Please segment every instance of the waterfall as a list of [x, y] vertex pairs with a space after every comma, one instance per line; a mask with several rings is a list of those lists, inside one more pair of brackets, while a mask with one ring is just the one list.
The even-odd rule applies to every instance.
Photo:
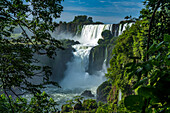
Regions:
[[84, 25], [81, 33], [80, 39], [78, 39], [81, 43], [92, 44], [93, 46], [97, 45], [97, 41], [100, 39], [102, 39], [101, 33], [105, 30], [110, 30], [112, 33], [112, 24], [105, 24], [107, 25], [102, 24], [100, 25]]
[[122, 93], [120, 88], [119, 91], [118, 102], [121, 101], [122, 97]]
[[65, 77], [66, 76], [62, 82], [59, 84], [65, 88], [81, 88], [86, 86], [91, 83], [86, 83], [89, 82], [90, 82], [88, 73], [85, 72], [85, 70], [86, 70], [88, 66], [89, 58], [90, 51], [92, 47], [91, 47], [84, 45], [84, 46], [81, 44], [77, 45], [74, 45], [73, 47], [75, 50], [75, 52], [73, 52], [73, 56], [74, 54], [72, 61], [67, 64], [67, 69], [65, 73]]
[[119, 29], [118, 36], [122, 34], [123, 32], [124, 31], [125, 31], [128, 26], [131, 27], [133, 23], [124, 23], [126, 24], [121, 24], [119, 25]]
[[[101, 73], [100, 71], [100, 75], [89, 75], [86, 71], [88, 67], [90, 50], [95, 46], [97, 45], [98, 40], [102, 38], [101, 33], [105, 30], [112, 30], [112, 25], [110, 24], [105, 25], [101, 24], [102, 25], [84, 25], [82, 30], [81, 35], [79, 38], [76, 39], [82, 43], [72, 46], [75, 50], [73, 53], [73, 57], [72, 61], [67, 64], [67, 69], [65, 72], [65, 78], [60, 83], [60, 84], [62, 87], [71, 89], [74, 88], [89, 88], [91, 87], [100, 85], [103, 81], [103, 78], [106, 70], [106, 65], [107, 53], [106, 54], [105, 60], [103, 66], [103, 68], [105, 68]], [[107, 50], [105, 51], [107, 52]]]
[[102, 68], [103, 66], [103, 70], [106, 74], [107, 72], [107, 60], [108, 54], [107, 56], [108, 50], [107, 52], [107, 48], [106, 46], [105, 53], [105, 58], [103, 64]]
[[118, 35], [119, 31], [119, 26], [118, 25], [114, 25], [114, 30], [115, 28], [114, 33], [114, 37], [117, 37], [119, 34]]

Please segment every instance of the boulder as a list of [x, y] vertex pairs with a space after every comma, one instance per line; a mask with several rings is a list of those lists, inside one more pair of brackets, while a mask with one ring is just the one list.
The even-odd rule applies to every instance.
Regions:
[[108, 96], [111, 89], [112, 89], [111, 86], [112, 86], [110, 82], [106, 81], [102, 83], [97, 89], [97, 101], [101, 101], [102, 102], [107, 103], [107, 96]]
[[94, 96], [91, 92], [90, 90], [85, 90], [81, 95], [81, 96], [90, 97], [94, 97]]

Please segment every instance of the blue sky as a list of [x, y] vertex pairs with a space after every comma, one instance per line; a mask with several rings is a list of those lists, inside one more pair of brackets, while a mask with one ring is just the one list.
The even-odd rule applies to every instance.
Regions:
[[118, 23], [122, 20], [123, 20], [125, 16], [129, 16], [131, 15], [134, 17], [138, 17], [141, 9], [144, 7], [142, 1], [145, 1], [143, 0], [64, 0], [64, 2], [62, 2], [63, 8], [64, 6], [64, 10], [62, 13], [60, 18], [56, 20], [60, 21], [64, 21], [68, 22], [73, 20], [74, 18], [74, 16], [81, 15], [85, 15], [93, 17], [93, 21], [100, 21], [106, 23]]

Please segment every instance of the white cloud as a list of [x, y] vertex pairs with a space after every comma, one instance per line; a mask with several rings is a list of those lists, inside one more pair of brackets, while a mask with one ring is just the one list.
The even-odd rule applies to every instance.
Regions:
[[132, 6], [137, 5], [135, 6], [142, 7], [143, 6], [141, 2], [109, 2], [112, 3], [113, 5], [117, 5], [122, 6], [122, 5], [125, 6]]
[[101, 3], [105, 3], [107, 1], [100, 1]]
[[64, 11], [76, 11], [87, 12], [90, 11], [86, 9], [88, 8], [80, 7], [74, 7], [70, 6], [68, 7], [64, 7]]
[[79, 0], [79, 4], [84, 4], [86, 2], [83, 2]]
[[69, 1], [67, 2], [71, 2], [74, 3], [78, 1]]
[[[105, 6], [98, 7], [94, 5], [94, 7], [88, 7], [82, 6], [80, 5], [75, 7], [73, 6], [65, 6], [64, 8], [64, 12], [62, 12], [61, 18], [57, 20], [62, 21], [64, 21], [69, 22], [73, 20], [75, 16], [80, 15], [85, 15], [93, 17], [93, 20], [96, 21], [100, 21], [106, 23], [117, 23], [124, 19], [124, 17], [128, 15], [137, 16], [139, 15], [139, 12], [143, 6], [142, 7], [142, 3], [138, 2], [126, 2], [128, 1], [120, 2], [111, 2], [104, 0], [99, 0], [99, 2], [104, 3], [104, 2], [108, 2], [109, 4]], [[70, 1], [74, 1], [80, 4], [83, 0], [72, 0]], [[138, 7], [134, 7], [135, 4]], [[125, 7], [125, 6], [129, 6], [130, 7]]]

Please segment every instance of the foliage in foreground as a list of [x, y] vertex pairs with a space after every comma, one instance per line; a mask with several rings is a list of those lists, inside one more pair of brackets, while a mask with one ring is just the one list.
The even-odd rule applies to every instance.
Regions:
[[[63, 9], [61, 5], [62, 0], [51, 0], [53, 1], [45, 0], [42, 1], [38, 0], [1, 0], [0, 3], [0, 88], [4, 94], [1, 98], [0, 110], [4, 112], [39, 112], [52, 111], [51, 107], [54, 106], [53, 100], [47, 98], [47, 94], [41, 92], [40, 88], [44, 88], [44, 85], [49, 84], [53, 84], [57, 86], [59, 85], [54, 82], [50, 81], [49, 76], [50, 78], [51, 72], [50, 67], [46, 66], [38, 66], [39, 61], [33, 57], [36, 55], [46, 55], [52, 58], [55, 53], [56, 49], [61, 48], [61, 43], [50, 35], [51, 30], [53, 32], [57, 26], [53, 19], [57, 19], [60, 15]], [[21, 97], [19, 97], [19, 94], [24, 94], [26, 93], [30, 93], [34, 96], [29, 104]], [[13, 36], [14, 31], [18, 28], [22, 30], [21, 35]], [[31, 80], [35, 78], [39, 78], [38, 79], [39, 84], [33, 84]], [[11, 97], [8, 95], [12, 95]]]
[[123, 93], [123, 101], [122, 103], [118, 101], [118, 95], [110, 95], [110, 103], [118, 103], [119, 107], [114, 108], [118, 113], [120, 110], [120, 106], [123, 105], [121, 109], [127, 108], [126, 112], [148, 113], [159, 112], [164, 112], [168, 113], [170, 110], [170, 91], [168, 85], [170, 82], [170, 43], [169, 26], [170, 22], [168, 16], [169, 18], [169, 4], [168, 0], [145, 0], [144, 3], [147, 7], [141, 10], [141, 19], [135, 22], [132, 27], [127, 30], [118, 38], [117, 43], [113, 51], [113, 57], [110, 62], [110, 67], [106, 75], [112, 83], [116, 90], [111, 90], [118, 94], [119, 88]]
[[[30, 102], [28, 102], [28, 100], [24, 98], [20, 97], [21, 98], [17, 98], [13, 101], [10, 102], [12, 103], [9, 103], [8, 99], [5, 94], [2, 94], [0, 98], [0, 112], [7, 113], [13, 112], [28, 113], [35, 113], [52, 112], [56, 112], [59, 110], [57, 109], [56, 108], [57, 103], [44, 92], [41, 94], [37, 93], [35, 96], [30, 99]], [[12, 100], [12, 97], [10, 96], [8, 97]], [[11, 105], [12, 107], [14, 109], [11, 109]]]
[[68, 103], [62, 106], [62, 110], [61, 113], [66, 113], [64, 112], [73, 113], [71, 112], [78, 113], [90, 113], [88, 112], [93, 113], [109, 113], [113, 112], [113, 106], [115, 105], [109, 104], [108, 104], [100, 102], [97, 103], [96, 100], [90, 99], [86, 99], [85, 101], [83, 97], [76, 96], [78, 97], [76, 97], [72, 100], [70, 100], [67, 102]]

